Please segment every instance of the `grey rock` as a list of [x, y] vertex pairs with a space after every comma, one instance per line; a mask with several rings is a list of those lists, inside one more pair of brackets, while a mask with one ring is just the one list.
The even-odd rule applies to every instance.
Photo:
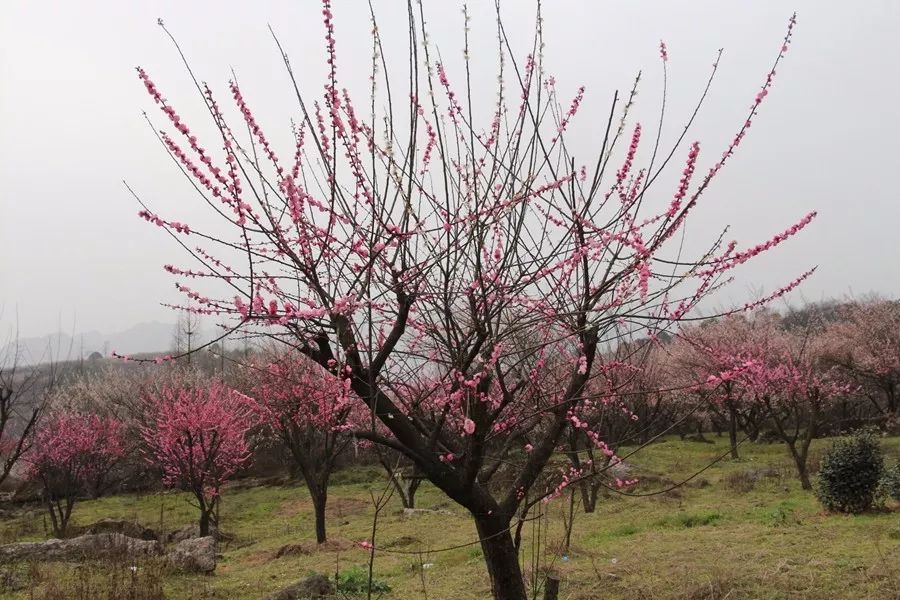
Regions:
[[620, 461], [607, 467], [607, 472], [610, 476], [624, 479], [631, 475], [634, 469], [632, 465], [623, 461]]
[[161, 554], [161, 547], [158, 541], [140, 540], [113, 533], [84, 535], [64, 540], [52, 539], [42, 542], [21, 542], [0, 546], [0, 562], [5, 562], [36, 559], [41, 560], [88, 560], [123, 556], [133, 558], [155, 556]]
[[106, 518], [84, 527], [79, 528], [79, 532], [83, 534], [117, 533], [127, 537], [132, 538], [151, 541], [159, 539], [155, 531], [136, 522], [120, 519]]
[[166, 555], [167, 562], [174, 568], [181, 571], [191, 573], [210, 573], [215, 570], [217, 558], [217, 542], [213, 536], [187, 539], [176, 544]]

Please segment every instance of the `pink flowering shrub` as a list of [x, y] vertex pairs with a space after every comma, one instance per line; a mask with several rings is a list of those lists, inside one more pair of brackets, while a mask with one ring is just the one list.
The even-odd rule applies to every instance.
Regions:
[[37, 430], [32, 448], [26, 456], [26, 478], [41, 484], [43, 499], [49, 512], [54, 536], [64, 537], [77, 498], [87, 491], [88, 484], [104, 477], [127, 454], [122, 423], [115, 419], [76, 413], [61, 413], [47, 417]]
[[147, 447], [146, 458], [151, 464], [161, 469], [165, 486], [191, 491], [200, 511], [200, 534], [209, 535], [223, 484], [250, 461], [250, 450], [246, 434], [254, 423], [249, 398], [216, 380], [205, 387], [185, 388], [174, 386], [166, 386], [158, 394], [147, 399], [148, 424], [141, 428], [141, 435]]

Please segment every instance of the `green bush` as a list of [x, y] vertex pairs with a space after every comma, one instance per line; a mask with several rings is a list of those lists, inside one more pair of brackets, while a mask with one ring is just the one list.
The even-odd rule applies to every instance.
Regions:
[[861, 513], [872, 507], [884, 468], [883, 457], [878, 438], [874, 433], [864, 431], [847, 438], [837, 440], [822, 459], [817, 492], [817, 496], [825, 508], [832, 511], [851, 513]]
[[900, 503], [900, 463], [897, 463], [892, 467], [885, 469], [884, 473], [880, 482], [878, 495], [882, 498], [890, 498]]
[[[354, 567], [345, 571], [341, 572], [337, 575], [337, 591], [343, 594], [353, 595], [367, 593], [369, 586], [368, 574], [366, 570], [361, 567]], [[371, 592], [384, 593], [391, 591], [390, 585], [380, 580], [373, 578], [371, 585]]]

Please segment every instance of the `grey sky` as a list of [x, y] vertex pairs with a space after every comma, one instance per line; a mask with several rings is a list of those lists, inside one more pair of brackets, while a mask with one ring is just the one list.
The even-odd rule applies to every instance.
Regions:
[[[232, 66], [262, 123], [279, 142], [287, 139], [289, 118], [297, 113], [266, 24], [274, 25], [311, 95], [320, 93], [324, 46], [317, 0], [156, 2], [7, 0], [0, 7], [0, 305], [5, 307], [0, 328], [8, 328], [17, 311], [22, 335], [39, 335], [67, 327], [115, 332], [139, 321], [175, 319], [159, 302], [179, 300], [163, 263], [186, 263], [181, 252], [163, 233], [136, 217], [137, 207], [120, 182], [126, 178], [153, 207], [189, 222], [197, 201], [140, 116], [152, 106], [132, 68], [142, 64], [192, 125], [207, 125], [179, 58], [155, 22], [162, 16], [183, 45], [195, 71], [225, 99]], [[896, 235], [900, 206], [895, 178], [900, 170], [900, 50], [900, 3], [893, 0], [701, 1], [637, 1], [623, 2], [556, 0], [545, 2], [547, 61], [566, 97], [584, 83], [589, 98], [580, 117], [579, 147], [591, 148], [612, 91], [628, 88], [637, 69], [645, 69], [637, 115], [649, 122], [657, 112], [660, 84], [658, 39], [666, 39], [670, 55], [669, 139], [677, 131], [702, 86], [717, 48], [726, 47], [720, 73], [691, 138], [702, 140], [701, 170], [720, 154], [740, 124], [776, 52], [791, 10], [800, 13], [795, 40], [772, 91], [734, 161], [723, 171], [690, 224], [689, 235], [704, 234], [704, 240], [730, 222], [730, 236], [747, 246], [764, 240], [815, 208], [820, 214], [812, 226], [777, 250], [745, 266], [718, 303], [742, 302], [761, 291], [771, 292], [816, 263], [820, 269], [801, 289], [807, 299], [876, 292], [894, 297], [900, 294], [900, 244]], [[363, 1], [335, 0], [339, 68], [351, 90], [366, 84], [370, 51], [368, 14]], [[444, 56], [459, 57], [462, 40], [460, 3], [424, 0], [431, 34]], [[491, 1], [471, 2], [477, 80], [490, 83], [493, 73]], [[376, 2], [380, 28], [397, 56], [405, 43], [405, 2]], [[523, 57], [527, 49], [533, 2], [506, 0], [507, 26]], [[483, 100], [493, 98], [486, 84]]]

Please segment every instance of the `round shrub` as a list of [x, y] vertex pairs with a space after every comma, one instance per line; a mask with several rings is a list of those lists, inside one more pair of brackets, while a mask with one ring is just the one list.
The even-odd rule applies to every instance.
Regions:
[[883, 457], [878, 438], [871, 432], [861, 432], [850, 437], [836, 441], [823, 458], [820, 469], [817, 496], [826, 509], [839, 512], [856, 513], [866, 511], [873, 505], [883, 470]]

